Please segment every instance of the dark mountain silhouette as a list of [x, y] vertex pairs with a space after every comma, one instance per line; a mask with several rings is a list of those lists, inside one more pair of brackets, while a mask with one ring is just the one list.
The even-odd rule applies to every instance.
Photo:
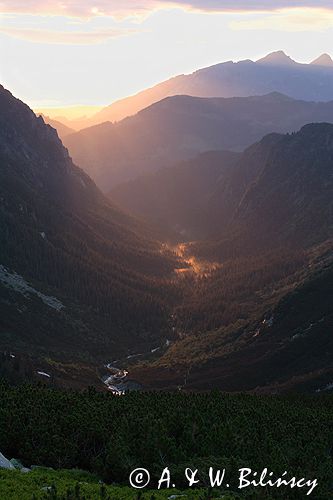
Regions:
[[161, 295], [165, 278], [174, 265], [166, 255], [162, 255], [160, 245], [152, 240], [150, 230], [117, 209], [103, 196], [88, 176], [73, 163], [54, 130], [1, 86], [0, 91], [0, 223], [1, 231], [0, 256], [1, 348], [53, 355], [59, 358], [108, 359], [119, 351], [126, 352], [127, 347], [149, 343], [162, 333], [167, 311]]
[[65, 138], [64, 142], [75, 162], [81, 166], [97, 183], [104, 191], [108, 191], [117, 184], [133, 178], [143, 173], [158, 169], [195, 156], [199, 153], [211, 150], [229, 150], [240, 151], [270, 132], [291, 132], [310, 122], [333, 122], [333, 102], [321, 103], [298, 101], [275, 92], [264, 96], [233, 98], [201, 98], [185, 96], [176, 96], [165, 99], [131, 117], [116, 124], [106, 123], [80, 131]]
[[215, 238], [219, 232], [223, 240], [218, 246], [221, 252], [244, 253], [264, 251], [268, 248], [284, 246], [306, 248], [333, 237], [332, 214], [333, 216], [333, 125], [324, 123], [306, 125], [297, 133], [282, 135], [275, 134], [268, 136], [245, 152], [234, 168], [230, 170], [230, 176], [216, 188], [207, 205], [203, 220]]
[[237, 62], [228, 61], [198, 70], [188, 75], [180, 75], [163, 82], [153, 87], [142, 91], [135, 95], [117, 101], [99, 112], [87, 123], [94, 124], [106, 121], [118, 121], [166, 97], [183, 94], [201, 97], [228, 97], [258, 95], [278, 91], [296, 99], [307, 100], [324, 101], [333, 100], [333, 70], [328, 55], [324, 54], [318, 58], [320, 64], [301, 64], [294, 61], [281, 51], [277, 51], [255, 62], [248, 60]]

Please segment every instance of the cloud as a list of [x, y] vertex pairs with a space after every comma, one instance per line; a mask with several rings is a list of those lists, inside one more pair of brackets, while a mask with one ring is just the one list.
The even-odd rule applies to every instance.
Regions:
[[144, 16], [155, 10], [170, 7], [180, 7], [198, 10], [205, 12], [244, 12], [267, 11], [274, 11], [285, 8], [302, 8], [306, 7], [319, 8], [325, 8], [333, 10], [332, 0], [256, 0], [252, 1], [246, 0], [84, 0], [12, 0], [0, 0], [0, 11], [4, 13], [22, 13], [59, 15], [86, 18], [97, 16], [111, 16], [117, 18], [132, 16]]
[[29, 14], [42, 15], [56, 15], [83, 18], [89, 18], [97, 16], [109, 16], [119, 18], [129, 16], [139, 16], [148, 13], [161, 5], [165, 1], [147, 0], [84, 0], [80, 1], [76, 0], [65, 0], [61, 1], [53, 0], [0, 0], [0, 11], [4, 13]]
[[109, 39], [135, 34], [139, 30], [125, 29], [97, 30], [95, 31], [61, 31], [41, 29], [25, 28], [3, 27], [0, 26], [0, 33], [16, 38], [38, 43], [60, 44], [71, 45], [88, 45], [101, 43]]
[[236, 20], [230, 23], [230, 28], [236, 30], [264, 30], [287, 31], [293, 32], [312, 31], [324, 31], [333, 28], [333, 10], [312, 8], [308, 8], [306, 9], [285, 9], [273, 14], [257, 16], [254, 18], [250, 18]]
[[177, 5], [186, 6], [204, 11], [216, 11], [214, 12], [222, 11], [237, 12], [276, 11], [281, 9], [317, 7], [318, 8], [333, 8], [332, 0], [256, 0], [252, 1], [246, 0], [172, 0], [172, 3]]

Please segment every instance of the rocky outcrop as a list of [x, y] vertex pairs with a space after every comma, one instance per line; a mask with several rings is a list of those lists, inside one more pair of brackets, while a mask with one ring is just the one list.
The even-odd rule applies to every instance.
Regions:
[[15, 468], [13, 464], [0, 452], [0, 468], [5, 469], [12, 469], [14, 470]]

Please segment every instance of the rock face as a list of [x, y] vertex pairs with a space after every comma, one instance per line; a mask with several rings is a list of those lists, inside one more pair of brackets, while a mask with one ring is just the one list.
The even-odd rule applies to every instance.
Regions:
[[0, 468], [5, 469], [10, 469], [15, 470], [15, 468], [13, 464], [0, 452]]
[[10, 461], [10, 462], [15, 468], [15, 469], [19, 470], [23, 473], [27, 473], [31, 471], [32, 470], [28, 468], [23, 466], [23, 464], [18, 460], [14, 458], [13, 457]]

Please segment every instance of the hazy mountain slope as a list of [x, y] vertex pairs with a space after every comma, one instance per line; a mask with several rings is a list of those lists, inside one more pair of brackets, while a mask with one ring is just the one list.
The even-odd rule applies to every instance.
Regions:
[[[333, 233], [333, 124], [307, 124], [299, 132], [284, 136], [277, 136], [269, 148], [263, 161], [257, 163], [257, 174], [241, 193], [239, 192], [233, 204], [233, 211], [224, 225], [218, 215], [225, 213], [225, 200], [229, 200], [230, 184], [239, 185], [239, 180], [248, 168], [248, 152], [244, 153], [237, 167], [231, 174], [234, 178], [215, 192], [212, 205], [207, 209], [208, 217], [215, 218], [215, 231], [220, 231], [224, 238], [219, 247], [222, 252], [224, 248], [233, 252], [255, 251], [276, 246], [308, 247], [332, 237]], [[261, 149], [266, 141], [266, 137], [257, 147]]]
[[126, 183], [116, 186], [110, 193], [111, 200], [132, 213], [141, 216], [162, 228], [181, 234], [183, 238], [193, 238], [198, 236], [196, 230], [198, 221], [202, 219], [202, 214], [206, 209], [206, 205], [217, 185], [224, 182], [230, 175], [230, 170], [242, 154], [225, 151], [216, 151], [204, 153], [193, 159], [182, 162], [173, 167], [162, 169], [156, 172], [144, 175]]
[[183, 94], [201, 97], [228, 97], [258, 95], [276, 91], [286, 94], [296, 99], [323, 101], [333, 100], [333, 65], [330, 56], [324, 54], [310, 64], [303, 64], [297, 63], [280, 51], [271, 54], [256, 62], [246, 60], [235, 63], [231, 61], [226, 62], [198, 70], [191, 74], [177, 76], [148, 89], [144, 90], [133, 96], [117, 101], [99, 112], [90, 120], [90, 124], [99, 123], [106, 121], [118, 121], [168, 96]]
[[[223, 238], [221, 245], [233, 252], [240, 248], [256, 248], [269, 245], [302, 244], [310, 245], [331, 237], [333, 221], [333, 166], [332, 146], [333, 138], [333, 124], [312, 124], [304, 127], [297, 133], [291, 135], [271, 134], [233, 158], [233, 165], [226, 164], [223, 153], [203, 154], [178, 166], [147, 175], [116, 187], [111, 193], [111, 198], [134, 213], [179, 231], [193, 239], [214, 240]], [[204, 241], [201, 246], [209, 248], [209, 243]]]
[[277, 93], [273, 93], [265, 96], [240, 98], [200, 98], [185, 96], [170, 97], [155, 104], [133, 116], [116, 124], [106, 123], [80, 131], [65, 138], [64, 142], [75, 162], [85, 169], [104, 191], [108, 191], [117, 184], [138, 176], [145, 172], [154, 171], [184, 159], [191, 158], [202, 152], [212, 150], [228, 150], [241, 151], [270, 132], [291, 132], [310, 122], [333, 121], [333, 102], [321, 103], [297, 101]]
[[57, 130], [58, 136], [62, 139], [67, 136], [75, 132], [76, 131], [72, 128], [57, 120], [53, 119], [48, 116], [41, 114], [42, 117], [45, 123]]
[[266, 237], [274, 237], [278, 236], [280, 241], [285, 242], [308, 245], [331, 237], [333, 233], [333, 124], [307, 124], [298, 133], [286, 136], [274, 146], [265, 166], [256, 182], [247, 192], [241, 202], [236, 214], [236, 218], [245, 225], [256, 231], [255, 236], [259, 237], [259, 233], [266, 233]]
[[34, 115], [30, 109], [1, 87], [0, 92], [0, 224], [1, 230], [0, 255], [1, 321], [1, 347], [24, 349], [28, 352], [55, 352], [58, 357], [69, 355], [75, 357], [108, 357], [134, 346], [160, 335], [166, 318], [164, 280], [174, 264], [160, 252], [160, 245], [152, 241], [146, 228], [114, 207], [103, 196], [88, 176], [73, 164], [55, 131]]

